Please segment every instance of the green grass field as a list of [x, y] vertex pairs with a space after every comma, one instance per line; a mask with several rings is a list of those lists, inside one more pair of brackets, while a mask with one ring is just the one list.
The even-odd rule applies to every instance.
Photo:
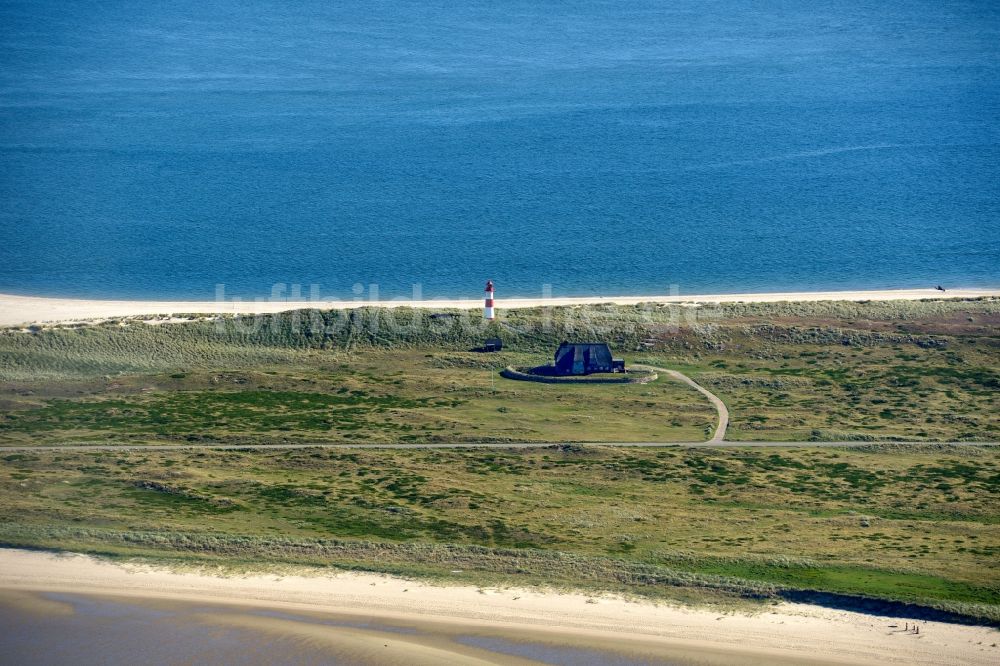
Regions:
[[[1000, 384], [1000, 302], [980, 300], [868, 304], [784, 304], [736, 305], [700, 310], [656, 307], [563, 308], [509, 312], [506, 321], [486, 327], [459, 313], [437, 320], [425, 312], [300, 313], [265, 318], [256, 330], [232, 321], [151, 326], [130, 321], [28, 332], [0, 329], [0, 442], [15, 444], [115, 441], [139, 442], [212, 441], [258, 443], [289, 441], [370, 442], [511, 441], [687, 441], [704, 439], [713, 426], [715, 410], [696, 392], [664, 378], [650, 385], [550, 386], [505, 379], [494, 371], [507, 365], [526, 366], [547, 362], [560, 339], [606, 339], [625, 359], [680, 369], [724, 399], [731, 412], [730, 440], [1000, 440], [1000, 414], [996, 398]], [[487, 335], [501, 335], [510, 351], [494, 355], [468, 352]]]
[[52, 380], [19, 383], [8, 399], [8, 409], [0, 423], [0, 442], [28, 444], [72, 442], [169, 442], [212, 441], [241, 443], [298, 442], [407, 442], [629, 440], [676, 441], [704, 439], [716, 419], [715, 410], [695, 392], [667, 378], [645, 385], [579, 385], [555, 386], [503, 379], [494, 366], [513, 359], [538, 358], [527, 353], [497, 356], [426, 349], [369, 349], [355, 353], [302, 352], [292, 365], [250, 370], [202, 370], [117, 376], [108, 379]]
[[0, 470], [0, 503], [3, 508], [2, 543], [180, 560], [333, 565], [384, 571], [452, 576], [479, 583], [541, 583], [588, 587], [675, 598], [773, 597], [783, 590], [814, 590], [913, 602], [1000, 620], [1000, 513], [1000, 449], [930, 445], [902, 450], [882, 443], [869, 449], [636, 449], [557, 447], [518, 450], [216, 451], [43, 452], [8, 454]]
[[[462, 313], [395, 312], [305, 313], [264, 318], [256, 329], [232, 320], [154, 326], [127, 320], [92, 326], [0, 331], [0, 445], [128, 444], [129, 452], [42, 451], [10, 452], [0, 459], [0, 543], [234, 566], [336, 566], [448, 577], [480, 584], [528, 583], [604, 589], [685, 600], [771, 599], [807, 590], [917, 603], [1000, 622], [1000, 585], [1000, 451], [990, 446], [945, 446], [933, 442], [1000, 440], [1000, 301], [979, 300], [902, 303], [739, 304], [699, 309], [652, 307], [533, 310], [506, 313], [502, 325], [462, 324]], [[728, 440], [871, 442], [858, 448], [723, 449], [576, 447], [578, 441], [701, 441], [712, 431], [716, 412], [700, 393], [665, 377], [646, 385], [552, 385], [503, 379], [497, 368], [543, 364], [563, 339], [606, 340], [628, 360], [682, 370], [723, 399], [732, 413]], [[535, 449], [461, 450], [142, 450], [144, 444], [431, 443], [519, 441], [556, 444]], [[491, 355], [468, 351], [490, 334], [504, 338], [505, 352]], [[897, 440], [928, 442], [918, 446], [892, 444]]]

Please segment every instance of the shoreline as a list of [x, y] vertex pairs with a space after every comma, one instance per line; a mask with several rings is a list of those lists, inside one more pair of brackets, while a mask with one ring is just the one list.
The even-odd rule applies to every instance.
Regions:
[[[531, 589], [483, 589], [471, 586], [446, 586], [382, 575], [324, 570], [215, 576], [199, 572], [179, 572], [143, 564], [112, 563], [86, 556], [0, 548], [0, 589], [15, 592], [46, 592], [205, 604], [209, 603], [365, 618], [419, 625], [441, 632], [482, 631], [514, 637], [597, 645], [612, 651], [642, 644], [649, 650], [676, 651], [731, 660], [762, 659], [778, 663], [883, 664], [995, 663], [999, 633], [991, 628], [920, 621], [920, 636], [903, 632], [903, 620], [802, 604], [781, 603], [754, 614], [667, 605], [612, 596]], [[261, 629], [282, 632], [289, 628], [263, 623]]]
[[[364, 307], [406, 307], [426, 309], [476, 309], [482, 306], [481, 299], [450, 299], [369, 301], [361, 300], [271, 301], [182, 301], [74, 299], [0, 294], [0, 327], [78, 322], [119, 317], [161, 317], [181, 314], [206, 315], [240, 315], [271, 314], [300, 309], [354, 309]], [[845, 301], [870, 301], [963, 299], [1000, 296], [1000, 289], [968, 288], [943, 291], [932, 289], [871, 290], [681, 295], [585, 297], [521, 298], [497, 299], [497, 310], [554, 306], [664, 304], [695, 305], [699, 304]]]

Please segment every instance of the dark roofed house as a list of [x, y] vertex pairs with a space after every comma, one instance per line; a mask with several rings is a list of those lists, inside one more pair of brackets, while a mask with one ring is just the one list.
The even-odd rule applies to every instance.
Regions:
[[613, 359], [608, 343], [574, 343], [562, 342], [555, 354], [555, 370], [558, 375], [584, 375], [597, 372], [624, 372], [624, 361], [620, 359]]
[[485, 342], [482, 349], [486, 352], [497, 352], [502, 351], [503, 347], [503, 341], [499, 338], [488, 338]]

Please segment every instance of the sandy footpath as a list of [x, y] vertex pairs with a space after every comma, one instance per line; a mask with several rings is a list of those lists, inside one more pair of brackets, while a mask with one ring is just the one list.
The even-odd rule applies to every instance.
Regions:
[[732, 652], [735, 661], [752, 655], [784, 662], [883, 664], [997, 664], [1000, 656], [1000, 630], [920, 621], [920, 636], [903, 631], [904, 620], [795, 604], [783, 604], [756, 615], [729, 614], [703, 609], [687, 609], [610, 597], [516, 589], [484, 590], [466, 586], [447, 587], [380, 575], [345, 573], [312, 576], [275, 574], [220, 577], [200, 573], [171, 571], [143, 565], [109, 563], [81, 555], [61, 555], [0, 548], [0, 589], [128, 596], [149, 599], [237, 604], [405, 621], [448, 623], [538, 633], [551, 632], [579, 637], [581, 642], [606, 641], [608, 645], [635, 642], [695, 650]]
[[[297, 301], [121, 301], [86, 300], [7, 295], [0, 294], [0, 327], [49, 322], [61, 322], [131, 316], [185, 314], [244, 314], [273, 313], [304, 308], [345, 309], [367, 306], [470, 309], [482, 306], [481, 299], [455, 300], [400, 300], [378, 301], [345, 300]], [[942, 292], [932, 289], [909, 290], [760, 293], [709, 295], [690, 295], [497, 299], [498, 309], [551, 306], [608, 304], [631, 305], [641, 303], [718, 303], [735, 302], [909, 300], [936, 298], [971, 298], [987, 296], [1000, 296], [1000, 289], [958, 289]]]

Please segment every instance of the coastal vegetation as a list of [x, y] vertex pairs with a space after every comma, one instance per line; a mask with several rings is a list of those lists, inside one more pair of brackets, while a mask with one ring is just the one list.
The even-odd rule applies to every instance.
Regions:
[[[155, 325], [129, 319], [82, 326], [0, 330], [0, 442], [23, 444], [114, 441], [141, 442], [216, 441], [224, 443], [318, 442], [613, 441], [698, 441], [711, 431], [716, 413], [700, 395], [664, 376], [646, 385], [545, 386], [505, 379], [499, 373], [506, 367], [529, 367], [549, 362], [555, 346], [563, 339], [607, 340], [628, 362], [681, 370], [720, 397], [731, 411], [727, 439], [792, 441], [895, 440], [936, 441], [999, 439], [1000, 425], [996, 397], [1000, 384], [1000, 301], [980, 299], [924, 302], [730, 304], [699, 308], [663, 305], [542, 308], [506, 312], [502, 322], [484, 325], [475, 313], [410, 310], [303, 311], [241, 321], [230, 318]], [[489, 336], [503, 337], [507, 351], [495, 355], [470, 352]]]
[[723, 449], [579, 447], [568, 445], [512, 450], [220, 450], [39, 451], [7, 454], [0, 466], [0, 544], [115, 555], [152, 557], [166, 562], [234, 566], [328, 566], [444, 578], [485, 585], [538, 584], [618, 591], [658, 598], [718, 602], [808, 597], [822, 592], [847, 598], [903, 602], [1000, 622], [1000, 512], [1000, 452], [995, 447], [873, 444], [858, 448]]
[[52, 381], [11, 383], [6, 397], [11, 408], [0, 421], [0, 442], [9, 444], [217, 442], [235, 444], [334, 442], [351, 443], [424, 443], [480, 441], [571, 441], [591, 437], [601, 442], [628, 439], [687, 441], [704, 439], [715, 420], [715, 410], [696, 393], [666, 378], [646, 385], [615, 386], [563, 385], [556, 394], [549, 385], [505, 379], [500, 374], [505, 358], [534, 358], [529, 354], [486, 355], [426, 348], [390, 350], [375, 348], [353, 353], [315, 352], [298, 353], [289, 364], [237, 370], [186, 369], [182, 371]]
[[[135, 320], [0, 331], [0, 445], [24, 447], [0, 453], [0, 544], [199, 564], [341, 567], [455, 579], [484, 585], [545, 584], [699, 601], [838, 598], [842, 602], [903, 603], [991, 622], [1000, 621], [1000, 450], [989, 445], [1000, 429], [1000, 302], [981, 300], [901, 303], [736, 304], [701, 308], [658, 306], [535, 309], [505, 313], [503, 321], [484, 326], [474, 313], [409, 311], [298, 312], [243, 321], [228, 318], [155, 325]], [[717, 414], [702, 394], [662, 373], [650, 384], [545, 384], [504, 379], [500, 369], [545, 364], [561, 339], [607, 340], [629, 363], [680, 370], [724, 400], [731, 414], [727, 440], [853, 441], [852, 447], [688, 448], [669, 443], [707, 440]], [[535, 442], [537, 448], [406, 449], [407, 444]], [[395, 449], [251, 449], [262, 444], [401, 444]], [[127, 445], [119, 450], [35, 449], [66, 444]], [[483, 338], [503, 337], [503, 353], [474, 353]], [[575, 445], [580, 442], [662, 442], [651, 448]], [[202, 443], [235, 446], [228, 450], [179, 448]]]

